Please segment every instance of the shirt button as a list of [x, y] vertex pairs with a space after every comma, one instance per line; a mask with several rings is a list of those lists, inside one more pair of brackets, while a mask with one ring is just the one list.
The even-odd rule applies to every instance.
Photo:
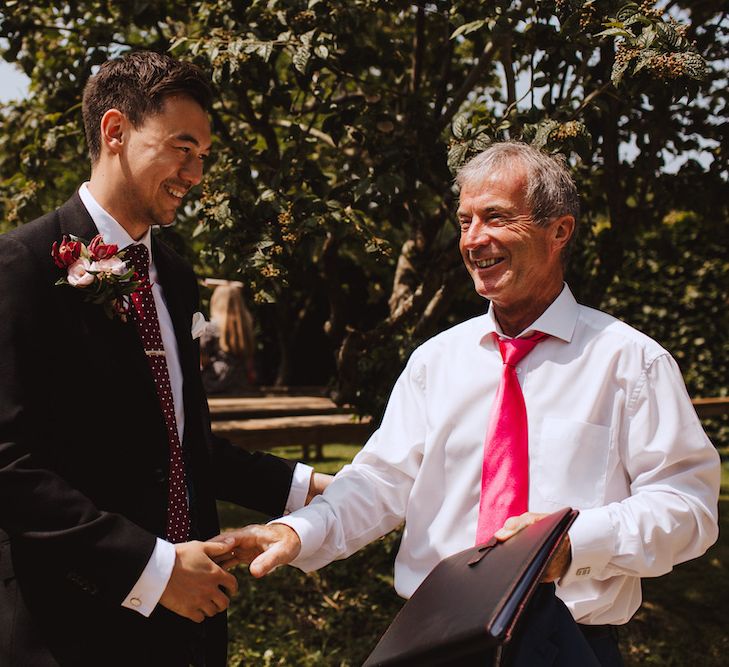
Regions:
[[130, 604], [135, 607], [140, 607], [142, 603], [140, 599], [136, 597], [134, 597], [130, 599]]
[[517, 373], [521, 373], [522, 372], [522, 368], [520, 367], [516, 367], [516, 369], [515, 369]]

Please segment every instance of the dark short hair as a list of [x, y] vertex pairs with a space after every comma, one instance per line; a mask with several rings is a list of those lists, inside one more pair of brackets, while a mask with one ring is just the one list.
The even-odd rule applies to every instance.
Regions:
[[209, 110], [212, 100], [212, 92], [207, 78], [199, 68], [191, 63], [178, 60], [168, 55], [149, 51], [136, 51], [108, 61], [102, 64], [97, 73], [90, 77], [84, 89], [82, 108], [84, 126], [91, 163], [97, 163], [101, 153], [100, 121], [108, 109], [116, 108], [128, 118], [135, 128], [141, 126], [147, 117], [160, 112], [167, 97], [173, 95], [186, 95], [193, 99], [205, 110]]

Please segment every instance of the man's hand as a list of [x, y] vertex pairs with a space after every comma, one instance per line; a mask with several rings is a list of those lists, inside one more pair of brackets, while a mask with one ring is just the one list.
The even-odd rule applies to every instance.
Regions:
[[[571, 543], [568, 533], [562, 540], [548, 563], [542, 582], [547, 583], [556, 581], [562, 577], [567, 571], [571, 562]], [[527, 512], [519, 516], [511, 517], [506, 520], [503, 527], [495, 533], [496, 539], [501, 542], [505, 541], [517, 533], [524, 528], [542, 519], [549, 514], [543, 514]]]
[[272, 572], [276, 567], [290, 563], [299, 554], [301, 547], [301, 542], [297, 533], [286, 524], [272, 524], [268, 525], [252, 525], [226, 532], [211, 539], [209, 543], [222, 543], [228, 545], [224, 556], [218, 559], [218, 563], [227, 570], [241, 563], [250, 563], [249, 571], [255, 577], [260, 578]]
[[176, 557], [172, 573], [167, 585], [159, 601], [161, 605], [174, 612], [198, 623], [228, 608], [229, 600], [225, 593], [232, 595], [237, 592], [237, 582], [234, 576], [223, 569], [211, 559], [221, 557], [232, 548], [229, 542], [204, 542], [193, 541], [175, 545]]
[[311, 476], [309, 488], [305, 502], [305, 505], [308, 505], [314, 497], [324, 492], [324, 491], [334, 478], [332, 475], [314, 472]]

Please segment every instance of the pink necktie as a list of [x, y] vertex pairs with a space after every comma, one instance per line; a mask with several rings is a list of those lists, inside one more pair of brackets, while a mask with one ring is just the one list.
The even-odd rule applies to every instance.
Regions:
[[503, 372], [491, 411], [484, 448], [479, 513], [476, 537], [476, 545], [488, 541], [503, 525], [506, 519], [526, 512], [528, 508], [529, 470], [527, 412], [515, 367], [547, 334], [537, 333], [528, 338], [502, 339], [495, 334], [503, 361]]
[[132, 294], [133, 307], [130, 313], [137, 327], [150, 367], [154, 380], [167, 431], [169, 444], [169, 487], [166, 537], [171, 542], [176, 543], [188, 541], [190, 532], [190, 520], [182, 449], [177, 428], [171, 386], [156, 308], [151, 288], [148, 284], [149, 274], [149, 252], [144, 244], [135, 244], [126, 249], [125, 260], [134, 266], [140, 280], [144, 280], [146, 286]]

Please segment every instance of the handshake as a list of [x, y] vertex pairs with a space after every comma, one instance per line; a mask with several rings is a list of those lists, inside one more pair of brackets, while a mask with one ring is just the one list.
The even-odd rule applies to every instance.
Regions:
[[[237, 579], [227, 571], [241, 563], [250, 563], [250, 573], [257, 577], [263, 577], [279, 565], [288, 564], [298, 555], [302, 543], [294, 530], [283, 524], [252, 525], [226, 532], [212, 538], [206, 542], [192, 541], [175, 545], [175, 561], [171, 575], [158, 603], [171, 611], [198, 623], [227, 609], [231, 597], [237, 593]], [[316, 472], [312, 474], [305, 504], [324, 491], [334, 477]]]
[[[274, 523], [266, 525], [251, 525], [223, 533], [206, 542], [192, 542], [176, 545], [177, 557], [170, 581], [160, 600], [161, 604], [174, 612], [198, 622], [225, 610], [229, 603], [229, 597], [237, 592], [237, 580], [227, 571], [240, 564], [249, 564], [249, 573], [258, 578], [267, 575], [280, 565], [288, 564], [297, 557], [301, 549], [301, 542], [297, 533], [287, 525]], [[566, 573], [571, 561], [571, 543], [567, 534], [555, 550], [542, 578], [543, 582], [554, 582]], [[528, 526], [544, 518], [547, 514], [527, 512], [521, 515], [509, 518], [494, 536], [499, 542], [507, 540]]]
[[242, 563], [250, 563], [250, 573], [256, 577], [262, 577], [280, 565], [290, 563], [298, 554], [302, 544], [294, 530], [283, 524], [267, 525], [253, 525], [223, 533], [206, 542], [193, 541], [175, 545], [176, 557], [172, 573], [159, 603], [167, 609], [196, 622], [200, 622], [225, 610], [229, 606], [230, 597], [236, 594], [238, 588], [236, 579], [228, 570]]

